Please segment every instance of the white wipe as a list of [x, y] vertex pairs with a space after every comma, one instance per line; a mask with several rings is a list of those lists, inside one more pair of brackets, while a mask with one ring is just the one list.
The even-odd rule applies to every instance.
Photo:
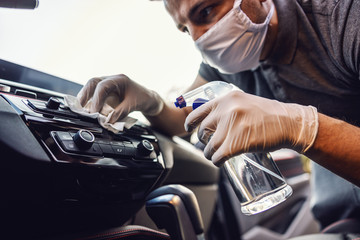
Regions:
[[81, 115], [96, 119], [98, 119], [99, 124], [104, 128], [115, 133], [117, 133], [124, 130], [124, 128], [130, 129], [137, 121], [137, 119], [128, 116], [119, 121], [112, 124], [109, 121], [114, 111], [114, 110], [110, 105], [106, 104], [105, 104], [100, 113], [99, 112], [95, 113], [90, 113], [89, 111], [89, 107], [91, 103], [91, 98], [84, 107], [82, 107], [79, 101], [79, 99], [73, 96], [69, 95], [65, 95], [64, 98], [65, 105], [70, 108], [70, 110]]

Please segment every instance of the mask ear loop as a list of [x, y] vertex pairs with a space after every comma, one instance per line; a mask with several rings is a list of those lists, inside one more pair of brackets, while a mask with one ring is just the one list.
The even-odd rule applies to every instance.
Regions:
[[234, 9], [239, 8], [239, 10], [241, 10], [241, 6], [240, 6], [242, 2], [242, 0], [235, 0], [234, 3], [233, 7]]
[[271, 2], [271, 7], [267, 16], [263, 23], [254, 23], [249, 19], [245, 13], [244, 13], [245, 15], [249, 20], [252, 24], [250, 25], [248, 29], [254, 32], [255, 32], [262, 29], [266, 24], [266, 28], [269, 23], [273, 15], [275, 7], [273, 2]]
[[270, 21], [273, 15], [275, 8], [275, 6], [272, 0], [271, 2], [271, 7], [269, 11], [268, 15], [265, 21], [263, 22], [267, 24], [270, 22]]

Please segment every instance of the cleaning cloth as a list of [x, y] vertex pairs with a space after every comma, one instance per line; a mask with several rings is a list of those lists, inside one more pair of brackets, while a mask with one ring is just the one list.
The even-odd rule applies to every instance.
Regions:
[[81, 105], [79, 99], [71, 95], [65, 95], [64, 98], [65, 106], [69, 107], [71, 111], [81, 115], [96, 119], [98, 119], [99, 124], [104, 128], [112, 132], [117, 133], [124, 130], [124, 128], [129, 129], [136, 123], [137, 119], [128, 116], [119, 121], [112, 123], [108, 123], [111, 117], [115, 110], [109, 105], [105, 103], [103, 108], [102, 108], [101, 112], [93, 113], [89, 113], [89, 109], [91, 102], [91, 98], [83, 108]]

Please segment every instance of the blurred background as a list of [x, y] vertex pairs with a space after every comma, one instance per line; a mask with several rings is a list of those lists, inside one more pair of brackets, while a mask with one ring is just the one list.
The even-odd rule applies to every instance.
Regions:
[[79, 83], [84, 85], [91, 77], [111, 75], [122, 73], [151, 89], [158, 91], [165, 98], [172, 100], [180, 91], [194, 80], [202, 57], [196, 50], [193, 42], [189, 36], [177, 30], [175, 24], [164, 8], [162, 1], [137, 0], [40, 0], [39, 7], [33, 10], [10, 9], [0, 8], [0, 58]]

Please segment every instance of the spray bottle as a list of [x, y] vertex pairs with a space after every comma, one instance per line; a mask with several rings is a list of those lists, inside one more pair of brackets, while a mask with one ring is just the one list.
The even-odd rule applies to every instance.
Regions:
[[[247, 215], [253, 215], [267, 210], [279, 204], [287, 199], [292, 193], [292, 188], [286, 182], [269, 153], [245, 153], [233, 157], [225, 162], [224, 166], [225, 172], [241, 204], [241, 211]], [[235, 85], [220, 81], [213, 81], [182, 95], [176, 99], [175, 106], [180, 108], [192, 106], [193, 110], [211, 100], [229, 93], [230, 91], [239, 90]]]

